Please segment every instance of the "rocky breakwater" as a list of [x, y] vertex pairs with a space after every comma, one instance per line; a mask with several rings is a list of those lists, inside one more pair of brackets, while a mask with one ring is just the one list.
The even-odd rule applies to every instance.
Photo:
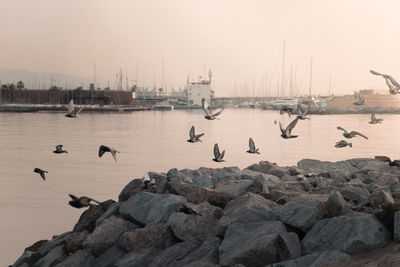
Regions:
[[354, 254], [382, 247], [392, 240], [399, 240], [400, 230], [399, 214], [395, 213], [400, 197], [400, 168], [366, 158], [334, 162], [305, 159], [298, 162], [297, 166], [283, 167], [264, 161], [241, 170], [237, 166], [217, 169], [201, 168], [194, 170], [182, 170], [172, 169], [165, 173], [149, 173], [153, 185], [145, 188], [142, 179], [133, 179], [120, 193], [118, 202], [111, 200], [90, 207], [82, 214], [72, 231], [56, 236], [51, 240], [41, 240], [27, 248], [13, 266], [180, 266], [319, 266], [329, 263], [351, 261]]

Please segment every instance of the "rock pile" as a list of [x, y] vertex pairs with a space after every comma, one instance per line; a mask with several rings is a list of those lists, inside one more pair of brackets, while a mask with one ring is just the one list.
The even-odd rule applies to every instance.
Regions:
[[[389, 240], [400, 239], [399, 222], [395, 222], [393, 230], [374, 216], [385, 206], [400, 202], [400, 168], [366, 158], [335, 162], [328, 162], [306, 159], [291, 167], [281, 167], [266, 161], [254, 164], [243, 170], [233, 167], [216, 169], [202, 168], [195, 170], [171, 170], [166, 173], [148, 173], [154, 184], [150, 189], [145, 188], [141, 179], [132, 180], [122, 191], [117, 202], [109, 200], [98, 205], [92, 205], [81, 216], [72, 231], [56, 236], [51, 240], [42, 240], [27, 248], [13, 266], [121, 266], [274, 266], [315, 266], [342, 261], [349, 261], [352, 254], [384, 246]], [[199, 214], [187, 214], [175, 208], [182, 204]], [[400, 221], [400, 213], [392, 214], [395, 221]]]

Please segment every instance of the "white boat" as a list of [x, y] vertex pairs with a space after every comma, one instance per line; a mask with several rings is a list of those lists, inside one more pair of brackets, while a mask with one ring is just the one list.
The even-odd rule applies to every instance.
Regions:
[[174, 108], [174, 106], [166, 102], [162, 102], [158, 103], [154, 105], [153, 104], [153, 109], [156, 110], [173, 110]]

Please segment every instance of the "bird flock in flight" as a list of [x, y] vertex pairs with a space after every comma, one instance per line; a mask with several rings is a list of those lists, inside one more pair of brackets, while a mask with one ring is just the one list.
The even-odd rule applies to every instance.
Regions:
[[[304, 109], [302, 105], [298, 104], [296, 110], [286, 106], [282, 106], [280, 110], [280, 115], [287, 113], [290, 118], [293, 114], [297, 115], [295, 119], [289, 123], [285, 129], [279, 120], [279, 125], [281, 133], [281, 137], [285, 139], [297, 138], [299, 135], [293, 135], [292, 132], [299, 120], [311, 120], [308, 116], [310, 111], [310, 106], [308, 106]], [[98, 204], [99, 202], [91, 198], [83, 196], [79, 198], [69, 193], [69, 195], [72, 200], [68, 202], [72, 207], [79, 208], [88, 207], [92, 201]], [[223, 108], [217, 111], [214, 110], [209, 107], [204, 97], [202, 100], [202, 108], [205, 113], [205, 119], [210, 120], [219, 120], [219, 115], [223, 112]], [[121, 153], [114, 148], [104, 145], [100, 145], [98, 153], [98, 157], [102, 157], [106, 152], [110, 152], [110, 153], [116, 162], [117, 160], [116, 154]], [[68, 112], [65, 116], [69, 118], [77, 118], [78, 113], [84, 108], [75, 108], [72, 99], [68, 106]], [[196, 134], [194, 125], [190, 129], [188, 142], [192, 143], [201, 142], [201, 138], [205, 133]], [[214, 156], [213, 161], [218, 162], [224, 162], [225, 149], [221, 153], [217, 143], [215, 143], [213, 150]], [[359, 136], [368, 139], [368, 137], [356, 131], [347, 131], [338, 125], [337, 129], [343, 131], [343, 136], [348, 139], [349, 139]], [[249, 141], [249, 149], [245, 152], [252, 154], [260, 154], [259, 148], [256, 148], [254, 140], [250, 136]], [[390, 158], [383, 156], [377, 156], [376, 160], [387, 162], [392, 165], [400, 165], [400, 161], [391, 161]], [[352, 143], [348, 142], [345, 140], [340, 140], [335, 145], [336, 148], [342, 148], [347, 146], [352, 147]], [[52, 152], [56, 154], [68, 153], [68, 151], [63, 149], [63, 145], [61, 144], [56, 146], [56, 149]], [[44, 175], [49, 172], [35, 167], [34, 172], [39, 174], [43, 180], [46, 180], [46, 175]], [[377, 119], [372, 112], [370, 124], [375, 124], [382, 123], [383, 119]], [[151, 184], [151, 179], [146, 174], [143, 178], [144, 188], [148, 188], [148, 185]], [[188, 212], [192, 214], [194, 212], [188, 211], [188, 207], [182, 207], [178, 210], [181, 212]]]

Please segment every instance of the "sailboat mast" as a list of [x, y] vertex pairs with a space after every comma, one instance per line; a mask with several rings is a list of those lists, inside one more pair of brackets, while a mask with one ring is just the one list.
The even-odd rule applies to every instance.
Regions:
[[311, 56], [310, 65], [310, 78], [309, 91], [309, 95], [311, 98], [312, 86], [312, 71], [313, 59]]
[[284, 88], [284, 78], [285, 62], [285, 39], [283, 42], [283, 46], [282, 63], [282, 72], [281, 89], [281, 96], [284, 96], [285, 95]]

